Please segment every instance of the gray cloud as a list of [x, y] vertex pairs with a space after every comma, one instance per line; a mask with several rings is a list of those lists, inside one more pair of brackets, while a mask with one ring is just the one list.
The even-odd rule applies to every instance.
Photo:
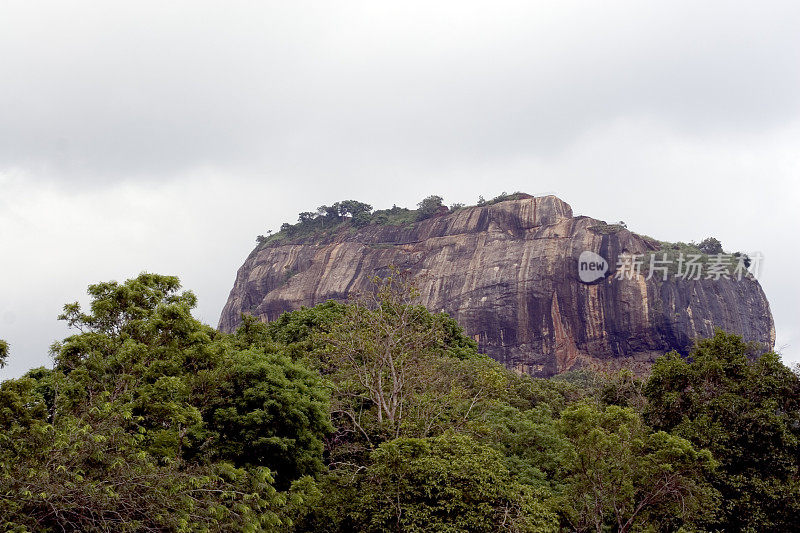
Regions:
[[0, 25], [0, 52], [5, 73], [0, 98], [6, 104], [0, 128], [0, 165], [30, 168], [32, 176], [95, 183], [131, 179], [159, 179], [206, 165], [247, 174], [280, 163], [288, 169], [312, 157], [334, 167], [317, 169], [331, 172], [357, 157], [382, 161], [398, 159], [434, 164], [471, 157], [481, 160], [533, 154], [546, 155], [569, 147], [580, 134], [613, 119], [650, 116], [693, 134], [762, 131], [783, 125], [798, 112], [800, 49], [796, 30], [800, 15], [797, 3], [681, 2], [657, 5], [638, 2], [568, 3], [408, 3], [390, 7], [382, 3], [267, 3], [263, 4], [141, 3], [126, 6], [103, 3], [20, 3], [8, 7]]
[[432, 192], [458, 203], [513, 190], [559, 194], [580, 214], [627, 222], [630, 228], [667, 240], [691, 240], [715, 234], [729, 249], [762, 251], [767, 259], [763, 285], [772, 303], [785, 359], [800, 362], [797, 302], [800, 297], [795, 269], [800, 256], [788, 243], [796, 241], [800, 131], [800, 5], [794, 2], [741, 3], [737, 2], [441, 2], [367, 2], [181, 3], [35, 2], [4, 2], [0, 25], [0, 245], [4, 253], [0, 281], [0, 337], [12, 341], [12, 366], [0, 376], [17, 375], [34, 364], [47, 364], [47, 345], [67, 332], [54, 320], [62, 304], [82, 297], [88, 283], [134, 276], [142, 269], [178, 275], [200, 298], [200, 318], [215, 325], [234, 275], [258, 235], [317, 205], [352, 197], [383, 207], [413, 204]]

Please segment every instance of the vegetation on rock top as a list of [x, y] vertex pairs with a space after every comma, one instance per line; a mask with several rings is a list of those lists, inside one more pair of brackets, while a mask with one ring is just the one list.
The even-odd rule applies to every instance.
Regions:
[[[298, 215], [298, 222], [294, 224], [284, 223], [278, 232], [267, 236], [259, 235], [256, 240], [260, 244], [265, 244], [290, 240], [317, 239], [332, 235], [343, 228], [359, 228], [370, 225], [407, 226], [438, 215], [455, 212], [467, 206], [463, 204], [454, 204], [449, 207], [445, 206], [441, 196], [432, 195], [419, 202], [416, 209], [401, 208], [395, 205], [391, 209], [373, 210], [371, 205], [353, 200], [343, 200], [329, 206], [325, 205], [318, 207], [316, 211], [303, 212]], [[490, 205], [504, 201], [528, 197], [530, 196], [520, 192], [509, 194], [505, 192], [488, 201], [479, 196], [477, 206]]]
[[[436, 216], [455, 212], [466, 207], [462, 204], [453, 204], [449, 208], [443, 204], [443, 197], [432, 195], [422, 200], [415, 209], [402, 208], [395, 205], [391, 209], [373, 210], [371, 205], [353, 200], [346, 200], [318, 207], [316, 211], [300, 213], [296, 224], [284, 223], [278, 232], [267, 236], [259, 235], [256, 240], [261, 245], [291, 241], [318, 241], [344, 230], [359, 228], [371, 225], [392, 226], [408, 226]], [[706, 269], [713, 256], [725, 253], [719, 240], [710, 236], [697, 243], [671, 242], [661, 241], [641, 235], [652, 249], [655, 263], [662, 261], [668, 265], [669, 274], [676, 274], [680, 257], [697, 256], [694, 260]], [[587, 228], [592, 232], [603, 235], [615, 234], [628, 229], [624, 221], [613, 224], [602, 222]], [[525, 193], [517, 192], [510, 194], [504, 192], [488, 201], [480, 196], [475, 206], [493, 205], [500, 202], [531, 197]], [[741, 252], [728, 253], [730, 257], [726, 272], [733, 276], [740, 262], [746, 269], [751, 263], [750, 257]], [[641, 266], [641, 271], [647, 276], [651, 269], [650, 258], [646, 257]]]

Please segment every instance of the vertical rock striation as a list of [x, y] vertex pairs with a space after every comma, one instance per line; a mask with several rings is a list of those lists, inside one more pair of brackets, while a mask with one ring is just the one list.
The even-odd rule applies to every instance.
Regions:
[[545, 377], [577, 367], [614, 367], [624, 364], [645, 367], [656, 357], [673, 348], [686, 354], [696, 337], [708, 337], [717, 326], [770, 348], [774, 345], [774, 326], [766, 296], [754, 278], [681, 280], [673, 276], [665, 281], [640, 275], [625, 280], [611, 274], [591, 284], [583, 283], [578, 276], [578, 257], [587, 250], [604, 257], [613, 270], [621, 254], [648, 254], [657, 248], [653, 241], [622, 228], [607, 229], [605, 223], [585, 216], [573, 216], [570, 206], [555, 196], [510, 200], [486, 206], [469, 207], [408, 226], [371, 225], [357, 230], [346, 226], [320, 241], [278, 241], [257, 246], [238, 271], [236, 280], [220, 319], [219, 328], [230, 333], [239, 325], [242, 312], [271, 321], [284, 312], [334, 299], [345, 300], [350, 293], [370, 290], [370, 276], [386, 272], [390, 265], [409, 270], [421, 292], [422, 302], [429, 310], [450, 313], [479, 344], [481, 350], [515, 370]]

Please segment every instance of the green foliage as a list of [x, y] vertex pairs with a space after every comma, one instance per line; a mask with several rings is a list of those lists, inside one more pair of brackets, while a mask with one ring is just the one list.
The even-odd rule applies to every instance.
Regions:
[[316, 474], [323, 469], [322, 456], [323, 448], [322, 437], [332, 431], [329, 413], [329, 392], [322, 385], [319, 376], [283, 355], [264, 353], [257, 350], [247, 350], [235, 354], [229, 362], [212, 397], [203, 410], [203, 417], [206, 421], [206, 438], [210, 439], [213, 455], [241, 466], [266, 466], [276, 473], [277, 487], [285, 489], [294, 480], [309, 474]]
[[601, 409], [588, 404], [574, 404], [562, 413], [558, 428], [569, 445], [561, 464], [563, 486], [557, 499], [566, 526], [577, 531], [613, 529], [620, 532], [644, 529], [648, 526], [661, 530], [676, 530], [682, 527], [693, 526], [711, 519], [717, 506], [718, 495], [706, 480], [717, 464], [707, 450], [698, 451], [685, 439], [663, 432], [651, 432], [633, 409], [611, 406]]
[[479, 197], [478, 205], [491, 205], [502, 202], [512, 200], [516, 200], [531, 197], [527, 194], [518, 191], [510, 194], [503, 192], [499, 195], [487, 201], [485, 199], [482, 203], [483, 196]]
[[[308, 361], [316, 362], [315, 353], [323, 347], [318, 337], [328, 332], [336, 323], [341, 320], [345, 313], [345, 304], [331, 300], [311, 308], [304, 307], [295, 311], [284, 313], [274, 321], [262, 326], [267, 337], [280, 345], [283, 352], [289, 355], [294, 359], [304, 359]], [[238, 338], [247, 333], [247, 329], [240, 327], [235, 336]]]
[[372, 222], [372, 216], [367, 212], [361, 212], [356, 214], [352, 218], [352, 222], [353, 226], [359, 228], [368, 225]]
[[717, 239], [713, 237], [707, 237], [701, 241], [697, 244], [697, 248], [703, 253], [708, 255], [712, 255], [719, 254], [723, 253], [723, 248], [721, 242]]
[[49, 413], [48, 405], [44, 396], [39, 390], [39, 381], [28, 376], [17, 379], [4, 381], [0, 385], [0, 441], [5, 446], [27, 446], [25, 442], [13, 442], [12, 436], [15, 431], [28, 430], [35, 422], [47, 420]]
[[371, 205], [353, 200], [346, 200], [339, 203], [339, 216], [347, 216], [356, 217], [363, 214], [369, 215], [372, 211], [372, 207]]
[[415, 292], [404, 275], [394, 270], [390, 277], [376, 281], [376, 292], [347, 305], [331, 301], [312, 307], [286, 313], [268, 325], [247, 316], [232, 339], [237, 347], [251, 346], [283, 353], [324, 374], [333, 389], [331, 412], [336, 428], [334, 437], [329, 441], [328, 454], [337, 461], [361, 458], [381, 442], [400, 436], [427, 436], [460, 426], [481, 411], [484, 399], [501, 393], [507, 385], [509, 373], [497, 363], [476, 353], [477, 343], [465, 335], [456, 322], [445, 314], [428, 312], [424, 307], [414, 304]]
[[[533, 489], [514, 480], [498, 452], [464, 435], [446, 434], [438, 437], [422, 439], [402, 438], [381, 444], [371, 455], [367, 467], [348, 483], [348, 478], [338, 478], [337, 491], [359, 495], [350, 501], [336, 501], [341, 506], [333, 524], [327, 524], [331, 531], [406, 531], [485, 532], [499, 531], [540, 532], [557, 530], [556, 518], [543, 501], [542, 495]], [[324, 511], [324, 504], [316, 507], [315, 512]], [[313, 517], [306, 517], [307, 521], [313, 523]]]
[[443, 205], [443, 198], [439, 196], [433, 195], [422, 200], [418, 205], [417, 220], [424, 220], [438, 214]]
[[641, 412], [646, 405], [646, 399], [643, 393], [644, 381], [635, 375], [630, 370], [624, 369], [617, 372], [598, 375], [598, 395], [601, 402], [608, 405], [614, 405], [634, 408], [637, 412]]
[[532, 409], [522, 410], [501, 403], [470, 424], [473, 436], [502, 453], [506, 466], [517, 480], [550, 496], [549, 505], [560, 515], [563, 528], [576, 531], [645, 529], [649, 526], [669, 530], [703, 523], [711, 518], [717, 506], [717, 494], [707, 480], [716, 464], [708, 451], [697, 451], [687, 440], [661, 432], [653, 432], [643, 424], [640, 415], [631, 409], [614, 406], [600, 408], [593, 403], [578, 402], [567, 406], [559, 415], [545, 402]]
[[371, 205], [353, 200], [344, 200], [329, 206], [324, 205], [317, 208], [316, 212], [299, 212], [297, 224], [283, 223], [279, 232], [267, 238], [260, 235], [257, 239], [259, 246], [286, 239], [297, 239], [316, 238], [331, 234], [349, 222], [355, 227], [365, 226], [373, 221]]
[[[285, 313], [266, 325], [251, 317], [245, 317], [242, 324], [233, 337], [240, 340], [247, 339], [238, 344], [241, 348], [254, 343], [264, 345], [274, 341], [280, 345], [283, 352], [291, 355], [293, 359], [301, 359], [315, 352], [318, 360], [318, 350], [325, 347], [324, 335], [330, 333], [332, 328], [343, 321], [349, 307], [345, 304], [330, 300], [312, 308], [302, 307], [298, 310]], [[435, 348], [438, 353], [461, 359], [475, 357], [477, 350], [477, 342], [464, 334], [463, 330], [456, 321], [444, 313], [430, 313], [424, 307], [416, 305], [414, 309], [413, 319], [419, 322], [418, 328], [439, 331]]]
[[[177, 462], [161, 463], [142, 450], [144, 435], [125, 430], [131, 415], [130, 411], [120, 411], [110, 401], [96, 401], [91, 412], [79, 417], [59, 412], [57, 421], [51, 423], [20, 405], [16, 406], [18, 412], [29, 411], [10, 424], [4, 424], [0, 446], [0, 526], [5, 531], [147, 531], [154, 530], [165, 531], [269, 531], [281, 524], [277, 510], [285, 500], [272, 488], [269, 472], [265, 469], [241, 470], [224, 463], [209, 465], [184, 465]], [[44, 400], [32, 391], [30, 380], [23, 379], [21, 384], [5, 382], [0, 387], [2, 394], [13, 388], [25, 395], [18, 399], [33, 403], [38, 412]], [[0, 399], [6, 407], [9, 398]]]
[[[236, 334], [225, 336], [192, 317], [195, 298], [173, 277], [145, 273], [132, 280], [91, 285], [89, 312], [69, 303], [60, 317], [79, 332], [53, 345], [54, 369], [35, 368], [22, 377], [0, 383], [0, 529], [15, 531], [542, 531], [790, 531], [800, 520], [800, 379], [777, 358], [722, 332], [698, 344], [688, 361], [673, 353], [659, 359], [646, 382], [626, 370], [607, 374], [582, 369], [545, 380], [517, 374], [477, 352], [477, 345], [452, 318], [417, 305], [418, 292], [405, 275], [392, 268], [386, 278], [375, 280], [375, 290], [345, 304], [333, 301], [285, 314], [269, 324], [245, 315]], [[366, 204], [342, 202], [300, 215], [301, 225], [329, 217], [366, 214]], [[392, 216], [406, 217], [417, 212], [397, 209]], [[0, 361], [7, 356], [7, 344], [0, 342]]]
[[571, 404], [589, 398], [594, 398], [597, 393], [597, 375], [593, 372], [585, 370], [565, 372], [550, 379], [532, 378], [526, 375], [515, 375], [512, 384], [513, 389], [510, 393], [507, 400], [509, 404], [524, 410], [542, 404], [547, 405], [556, 415]]
[[356, 511], [363, 521], [365, 530], [383, 531], [388, 530], [483, 531], [555, 531], [555, 516], [549, 511], [535, 491], [514, 481], [498, 452], [463, 435], [446, 434], [439, 437], [424, 439], [399, 439], [383, 444], [372, 454], [371, 463], [365, 473], [364, 497]]
[[378, 210], [373, 213], [373, 218], [372, 223], [383, 225], [403, 226], [413, 224], [417, 218], [417, 210], [413, 210], [405, 208], [401, 208], [395, 205], [390, 209], [382, 210]]
[[741, 260], [745, 268], [749, 268], [752, 262], [748, 254], [741, 252], [737, 252], [732, 253], [734, 261], [737, 262]]
[[178, 456], [186, 444], [185, 435], [202, 425], [200, 414], [192, 399], [194, 387], [200, 387], [204, 380], [213, 380], [217, 369], [223, 366], [226, 353], [223, 344], [215, 341], [217, 334], [213, 329], [198, 322], [190, 313], [197, 300], [191, 292], [178, 293], [180, 286], [177, 278], [145, 273], [123, 284], [112, 282], [90, 285], [89, 292], [92, 297], [90, 314], [83, 313], [77, 303], [66, 305], [60, 318], [82, 332], [52, 346], [57, 370], [68, 378], [60, 387], [60, 408], [77, 413], [91, 409], [93, 399], [104, 397], [124, 409], [131, 409], [138, 421], [135, 425], [146, 432], [145, 444], [149, 452], [164, 458]]
[[614, 234], [626, 229], [625, 226], [618, 224], [612, 224], [602, 223], [597, 225], [591, 226], [588, 229], [593, 232], [601, 235], [605, 235]]
[[279, 232], [269, 237], [259, 236], [256, 241], [261, 245], [288, 240], [320, 239], [332, 235], [336, 232], [349, 227], [360, 228], [371, 224], [384, 225], [405, 225], [414, 223], [418, 217], [418, 211], [394, 206], [390, 209], [373, 211], [371, 205], [353, 200], [344, 200], [329, 206], [324, 205], [317, 208], [316, 212], [304, 212], [300, 213], [296, 224], [283, 223]]
[[[344, 200], [333, 204], [320, 206], [315, 212], [300, 212], [297, 224], [283, 223], [279, 232], [267, 237], [260, 235], [255, 239], [259, 246], [290, 240], [309, 240], [318, 241], [346, 228], [360, 228], [370, 225], [381, 225], [404, 226], [427, 219], [441, 212], [454, 212], [465, 207], [463, 203], [455, 203], [447, 210], [442, 197], [433, 195], [422, 200], [418, 205], [418, 209], [401, 208], [395, 205], [390, 209], [373, 210], [371, 205], [353, 200]], [[477, 206], [490, 205], [505, 201], [531, 197], [525, 193], [517, 192], [510, 194], [504, 192], [487, 202], [480, 196]]]
[[[702, 276], [705, 276], [710, 265], [721, 259], [720, 268], [725, 271], [728, 276], [746, 276], [747, 272], [737, 269], [750, 267], [751, 262], [750, 258], [739, 251], [729, 255], [722, 252], [721, 245], [705, 245], [701, 248], [700, 244], [679, 242], [673, 243], [657, 240], [643, 236], [654, 249], [652, 253], [653, 259], [657, 262], [654, 266], [659, 268], [654, 274], [657, 280], [663, 276], [662, 265], [667, 267], [669, 275], [676, 275], [680, 272], [686, 273], [689, 260], [702, 266]], [[647, 253], [642, 259], [641, 271], [643, 275], [649, 275], [651, 255]], [[718, 258], [718, 254], [724, 254]]]
[[561, 459], [567, 449], [568, 443], [559, 430], [553, 408], [545, 403], [541, 403], [534, 408], [522, 410], [501, 401], [489, 408], [481, 417], [470, 422], [468, 428], [475, 439], [493, 447], [502, 453], [506, 466], [513, 472], [516, 479], [528, 485], [550, 492], [557, 492], [560, 486], [559, 477], [559, 467]]
[[233, 530], [262, 531], [289, 524], [278, 512], [286, 498], [275, 490], [270, 469], [279, 473], [279, 486], [287, 486], [292, 479], [322, 469], [322, 438], [329, 432], [328, 393], [317, 374], [276, 353], [237, 347], [243, 340], [224, 336], [190, 316], [196, 298], [189, 292], [181, 293], [178, 278], [144, 273], [124, 283], [110, 282], [90, 286], [91, 310], [85, 314], [77, 303], [67, 305], [61, 318], [81, 332], [53, 345], [56, 365], [53, 370], [38, 369], [0, 386], [0, 514], [5, 529], [48, 531], [75, 530]]
[[0, 340], [0, 368], [4, 368], [6, 366], [9, 354], [9, 346], [7, 342], [1, 339]]
[[319, 366], [333, 385], [332, 414], [340, 432], [350, 435], [330, 452], [345, 457], [360, 456], [383, 441], [403, 436], [428, 436], [463, 424], [475, 411], [475, 405], [503, 382], [506, 371], [475, 352], [476, 346], [449, 317], [429, 313], [424, 307], [413, 304], [418, 294], [401, 273], [395, 271], [383, 280], [376, 279], [376, 293], [345, 306], [343, 314], [320, 339], [324, 348], [319, 353]]
[[781, 363], [777, 354], [769, 353], [756, 357], [752, 347], [737, 336], [717, 331], [713, 338], [699, 341], [687, 361], [674, 352], [658, 360], [644, 389], [649, 404], [647, 410], [648, 420], [657, 428], [673, 432], [712, 452], [721, 465], [714, 484], [722, 494], [724, 506], [717, 528], [740, 531], [789, 530], [800, 521], [800, 471], [800, 378]]

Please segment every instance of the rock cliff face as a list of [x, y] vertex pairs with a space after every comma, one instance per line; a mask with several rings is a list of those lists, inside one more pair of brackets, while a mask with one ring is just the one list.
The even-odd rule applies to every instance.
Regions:
[[[219, 323], [220, 330], [230, 332], [239, 325], [241, 312], [272, 321], [283, 312], [333, 299], [344, 300], [351, 292], [370, 290], [369, 276], [385, 272], [390, 264], [410, 271], [422, 293], [422, 304], [432, 311], [446, 311], [479, 342], [480, 349], [510, 368], [543, 377], [579, 367], [618, 367], [624, 364], [640, 369], [671, 348], [686, 354], [695, 338], [710, 336], [716, 326], [772, 348], [774, 344], [774, 325], [767, 300], [758, 282], [750, 277], [738, 279], [662, 280], [658, 274], [648, 281], [644, 274], [620, 279], [614, 273], [620, 254], [649, 254], [657, 243], [622, 228], [611, 228], [592, 218], [573, 215], [570, 206], [554, 196], [510, 200], [491, 205], [466, 208], [408, 226], [369, 226], [356, 230], [345, 228], [319, 242], [279, 241], [258, 246], [241, 267]], [[611, 271], [593, 283], [583, 283], [579, 276], [579, 258], [584, 251], [591, 251], [606, 259]]]

